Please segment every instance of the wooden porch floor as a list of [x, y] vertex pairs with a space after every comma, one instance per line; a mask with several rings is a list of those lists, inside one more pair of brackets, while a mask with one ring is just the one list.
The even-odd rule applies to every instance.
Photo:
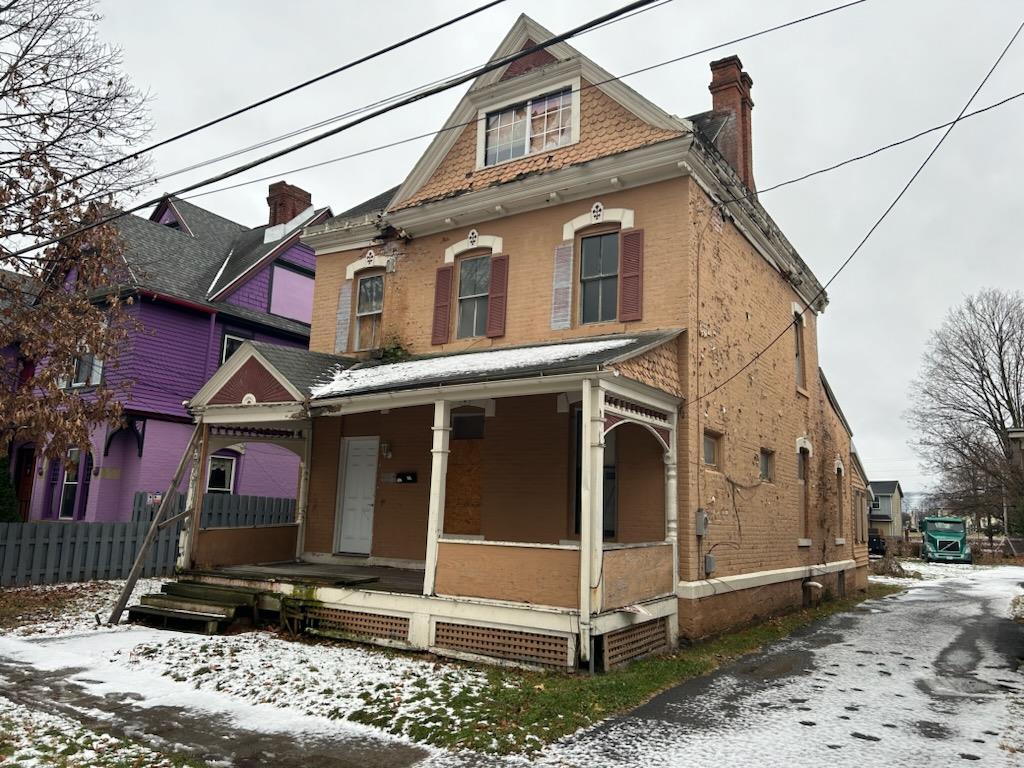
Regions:
[[204, 575], [248, 580], [310, 583], [322, 586], [341, 586], [376, 591], [392, 592], [417, 595], [422, 594], [424, 575], [423, 570], [378, 566], [347, 565], [322, 563], [291, 562], [286, 563], [225, 566], [199, 571], [192, 571], [197, 575]]

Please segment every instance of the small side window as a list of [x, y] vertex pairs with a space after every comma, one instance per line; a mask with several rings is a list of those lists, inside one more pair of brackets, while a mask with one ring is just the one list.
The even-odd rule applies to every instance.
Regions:
[[229, 494], [233, 493], [236, 459], [230, 456], [212, 456], [210, 461], [207, 485], [207, 492], [214, 493]]
[[773, 482], [774, 478], [774, 452], [767, 449], [761, 449], [759, 455], [759, 476], [761, 481], [766, 482]]
[[714, 468], [718, 468], [721, 463], [720, 448], [721, 450], [721, 437], [719, 434], [706, 430], [703, 435], [703, 460], [705, 465]]
[[221, 364], [227, 361], [231, 356], [244, 342], [250, 340], [243, 336], [230, 333], [224, 333], [222, 341]]

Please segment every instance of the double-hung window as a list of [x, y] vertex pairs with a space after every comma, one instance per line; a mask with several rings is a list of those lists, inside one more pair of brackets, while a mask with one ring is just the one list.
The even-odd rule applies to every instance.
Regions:
[[581, 289], [580, 314], [582, 323], [591, 323], [615, 320], [617, 316], [617, 308], [619, 273], [619, 232], [583, 237], [581, 242], [582, 258], [580, 272]]
[[229, 333], [224, 333], [222, 341], [222, 350], [221, 363], [226, 362], [238, 349], [244, 342], [250, 340], [242, 336]]
[[70, 448], [68, 453], [61, 490], [59, 513], [59, 519], [72, 519], [75, 515], [79, 483], [80, 452], [79, 448]]
[[806, 372], [804, 331], [803, 316], [801, 312], [795, 310], [794, 315], [795, 365], [795, 374], [797, 387], [802, 388], [806, 388]]
[[491, 257], [486, 255], [463, 259], [459, 262], [458, 309], [457, 338], [471, 338], [486, 336], [487, 326], [488, 302], [490, 289]]
[[487, 114], [484, 141], [484, 165], [491, 165], [535, 153], [556, 149], [572, 142], [572, 88], [567, 88], [538, 97]]
[[235, 458], [231, 456], [213, 456], [210, 460], [207, 488], [207, 492], [229, 494], [233, 492], [235, 472]]
[[381, 328], [383, 301], [384, 275], [378, 274], [359, 278], [356, 313], [356, 341], [355, 350], [360, 351], [374, 349], [381, 347]]
[[97, 384], [99, 381], [98, 368], [100, 363], [90, 354], [84, 354], [75, 359], [74, 365], [74, 369], [71, 381], [71, 386], [76, 387], [86, 386], [92, 384]]

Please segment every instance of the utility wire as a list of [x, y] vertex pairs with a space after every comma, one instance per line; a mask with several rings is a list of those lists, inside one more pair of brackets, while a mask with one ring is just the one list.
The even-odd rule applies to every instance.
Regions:
[[[655, 0], [634, 0], [634, 1], [543, 42], [529, 47], [432, 88], [371, 112], [307, 139], [175, 191], [170, 196], [179, 196], [190, 191], [222, 181], [343, 132], [372, 119], [428, 97], [455, 87], [486, 73], [575, 36], [583, 31], [652, 3]], [[80, 234], [140, 210], [157, 204], [168, 195], [161, 195], [113, 214], [107, 215], [89, 224], [81, 226], [60, 236], [49, 238], [39, 243], [9, 252], [8, 257], [17, 257]]]
[[[867, 0], [856, 0], [750, 33], [676, 57], [637, 69], [627, 73], [584, 85], [570, 93], [579, 92], [672, 64], [755, 38], [867, 2]], [[474, 118], [467, 121], [362, 150], [334, 158], [279, 172], [269, 175], [182, 197], [188, 200], [235, 189], [269, 180], [279, 176], [309, 170], [420, 140], [465, 127], [479, 122], [484, 118]], [[605, 22], [580, 33], [581, 35], [664, 5], [672, 0], [663, 0], [658, 3]], [[183, 172], [197, 168], [232, 155], [226, 155], [219, 158], [147, 180], [147, 182], [164, 179]], [[358, 114], [369, 107], [365, 107], [351, 111], [345, 115]], [[329, 118], [311, 127], [329, 124], [335, 118]], [[83, 201], [55, 210], [57, 212], [75, 207]], [[101, 199], [105, 195], [97, 195], [92, 198], [88, 198], [84, 202]], [[391, 97], [368, 106], [385, 103], [397, 97]], [[451, 77], [457, 77], [472, 70], [464, 70]], [[413, 89], [397, 96], [419, 91]], [[304, 133], [306, 129], [298, 129], [296, 133]], [[266, 143], [273, 143], [278, 139], [270, 139]]]
[[804, 307], [783, 330], [741, 367], [715, 387], [689, 402], [694, 404], [706, 398], [726, 385], [754, 364], [794, 326], [854, 259], [882, 223], [905, 195], [943, 144], [954, 128], [964, 117], [971, 104], [988, 81], [1024, 28], [1023, 20], [1008, 42], [954, 120], [948, 124], [945, 131], [903, 187], [870, 228], [850, 254], [810, 301], [804, 301]]
[[[437, 131], [420, 134], [311, 164], [290, 169], [273, 174], [189, 195], [182, 199], [190, 200], [235, 189], [287, 175], [314, 169], [373, 153], [437, 135], [447, 130], [454, 130], [476, 122], [475, 118], [474, 120]], [[721, 201], [717, 205], [736, 202], [767, 193], [824, 174], [906, 144], [949, 126], [953, 122], [948, 122], [924, 130], [861, 154], [766, 187]], [[991, 104], [965, 114], [961, 121], [980, 115], [1024, 96], [1023, 91]]]
[[489, 0], [483, 5], [420, 32], [300, 83], [244, 106], [132, 153], [110, 161], [68, 179], [64, 180], [5, 205], [0, 210], [2, 211], [81, 180], [109, 168], [139, 157], [150, 152], [250, 111], [341, 73], [366, 62], [396, 50], [502, 3], [507, 0]]

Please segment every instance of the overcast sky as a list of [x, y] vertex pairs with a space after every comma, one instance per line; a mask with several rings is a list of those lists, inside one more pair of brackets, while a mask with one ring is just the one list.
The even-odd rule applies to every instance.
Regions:
[[[1022, 212], [1019, 173], [1024, 172], [1024, 98], [958, 125], [910, 192], [829, 291], [830, 303], [820, 322], [820, 359], [855, 433], [855, 442], [873, 479], [900, 479], [906, 490], [923, 490], [929, 482], [907, 443], [913, 436], [902, 418], [926, 338], [950, 306], [982, 287], [1022, 288], [1024, 273], [1018, 226]], [[954, 118], [1024, 16], [1020, 0], [873, 0], [845, 11], [630, 78], [626, 82], [669, 112], [685, 116], [710, 108], [708, 61], [732, 53], [740, 55], [753, 80], [754, 177], [761, 188], [872, 149]], [[125, 68], [139, 88], [151, 91], [155, 139], [163, 138], [412, 34], [483, 1], [271, 2], [267, 0], [178, 0], [174, 5], [102, 0], [101, 36], [123, 49]], [[511, 0], [451, 28], [266, 107], [153, 153], [156, 172], [165, 173], [273, 137], [484, 62], [522, 11], [556, 33], [621, 5], [626, 0], [547, 1]], [[832, 275], [941, 135], [937, 133], [863, 162], [762, 196], [762, 202], [822, 282]], [[569, 42], [615, 75], [634, 70], [838, 4], [839, 0], [721, 0], [713, 2], [674, 1]], [[402, 181], [428, 143], [427, 139], [304, 172], [289, 170], [439, 128], [468, 86], [462, 86], [250, 172], [241, 181], [274, 174], [313, 193], [314, 202], [340, 211]], [[267, 181], [195, 199], [196, 203], [252, 227], [265, 222]], [[1018, 41], [973, 105], [982, 107], [1024, 89], [1024, 40]], [[241, 161], [237, 159], [161, 181], [152, 191], [172, 191]]]

